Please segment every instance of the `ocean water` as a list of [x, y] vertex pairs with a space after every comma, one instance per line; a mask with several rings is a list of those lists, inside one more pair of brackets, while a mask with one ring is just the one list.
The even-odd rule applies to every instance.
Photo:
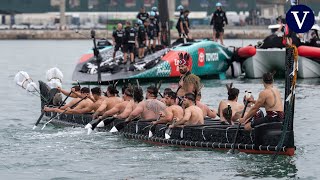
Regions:
[[[50, 40], [14, 40], [10, 41], [0, 41], [0, 64], [2, 68], [0, 78], [0, 97], [2, 104], [0, 118], [0, 179], [50, 179], [54, 180], [67, 179], [175, 179], [179, 180], [186, 179], [320, 179], [320, 153], [318, 149], [320, 145], [319, 129], [320, 125], [319, 119], [320, 99], [320, 79], [299, 80], [296, 95], [296, 103], [294, 127], [295, 133], [296, 155], [292, 157], [280, 156], [275, 162], [271, 162], [271, 155], [255, 155], [242, 153], [232, 154], [222, 151], [207, 151], [164, 146], [154, 146], [134, 140], [130, 140], [105, 132], [95, 132], [88, 136], [85, 130], [80, 128], [55, 128], [49, 125], [43, 130], [38, 129], [32, 130], [33, 125], [40, 114], [40, 104], [39, 97], [30, 94], [14, 83], [13, 79], [15, 74], [20, 70], [26, 71], [34, 81], [41, 80], [46, 81], [45, 76], [46, 70], [52, 67], [59, 67], [64, 74], [63, 87], [68, 89], [73, 82], [71, 76], [77, 61], [83, 53], [93, 46], [91, 40], [56, 41]], [[213, 108], [217, 108], [219, 101], [227, 96], [225, 87], [226, 83], [233, 82], [235, 86], [241, 90], [240, 98], [244, 95], [244, 89], [250, 89], [256, 97], [258, 92], [263, 89], [260, 80], [238, 79], [232, 79], [221, 81], [217, 79], [204, 80], [203, 101]], [[225, 44], [236, 46], [254, 44], [257, 40], [226, 40]], [[284, 80], [276, 80], [276, 85], [284, 92]], [[163, 83], [161, 88], [177, 86], [173, 83]]]

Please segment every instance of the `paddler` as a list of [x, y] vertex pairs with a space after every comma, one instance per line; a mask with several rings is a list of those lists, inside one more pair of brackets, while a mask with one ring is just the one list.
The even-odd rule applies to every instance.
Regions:
[[133, 89], [128, 87], [129, 88], [124, 89], [122, 93], [123, 95], [123, 97], [122, 97], [124, 101], [116, 105], [111, 109], [107, 111], [101, 116], [97, 119], [103, 119], [107, 117], [112, 116], [116, 114], [119, 114], [123, 112], [128, 104], [131, 102], [129, 101], [133, 101]]
[[179, 71], [181, 75], [180, 78], [179, 82], [179, 86], [177, 90], [177, 95], [180, 101], [180, 105], [181, 103], [182, 98], [186, 93], [190, 93], [197, 94], [200, 90], [200, 85], [201, 85], [199, 77], [191, 73], [190, 70], [192, 64], [190, 55], [188, 54], [190, 53], [180, 53], [179, 56]]
[[[90, 100], [93, 99], [93, 103], [85, 103], [81, 104], [81, 102], [78, 107], [73, 109], [67, 108], [66, 110], [68, 111], [64, 112], [65, 111], [60, 109], [58, 110], [55, 111], [59, 113], [65, 112], [63, 113], [67, 114], [79, 114], [90, 113], [96, 111], [101, 105], [104, 99], [104, 98], [101, 97], [101, 89], [98, 87], [96, 87], [91, 89], [91, 95], [89, 95], [93, 97], [89, 98]], [[84, 98], [84, 95], [79, 93], [80, 94], [73, 92], [80, 98]]]
[[114, 85], [109, 85], [107, 88], [107, 93], [106, 91], [107, 98], [105, 98], [101, 105], [93, 115], [94, 120], [95, 119], [99, 117], [98, 116], [103, 114], [105, 112], [111, 109], [115, 106], [123, 101], [122, 98], [118, 97], [117, 95], [119, 92]]
[[157, 99], [158, 91], [158, 89], [154, 86], [149, 86], [147, 89], [146, 96], [146, 100], [143, 101], [139, 103], [135, 109], [130, 113], [129, 117], [124, 121], [129, 122], [134, 118], [140, 116], [144, 120], [154, 120], [159, 118], [159, 113], [164, 111], [166, 107], [164, 103], [163, 103]]
[[173, 124], [169, 126], [169, 128], [180, 127], [180, 126], [189, 125], [200, 125], [204, 124], [204, 118], [202, 110], [197, 106], [195, 104], [196, 100], [196, 96], [192, 93], [186, 93], [183, 100], [183, 107], [185, 108], [184, 115], [182, 119], [175, 117], [174, 122]]
[[164, 111], [164, 113], [161, 112], [160, 114], [161, 118], [157, 121], [153, 121], [152, 124], [167, 123], [172, 123], [172, 122], [174, 118], [181, 119], [183, 118], [184, 112], [184, 111], [181, 106], [177, 105], [177, 100], [176, 102], [177, 97], [176, 93], [171, 91], [167, 93], [164, 99], [165, 99], [165, 103], [167, 107], [166, 108]]
[[[246, 130], [250, 130], [258, 125], [265, 123], [278, 122], [283, 122], [284, 118], [283, 104], [282, 103], [280, 91], [275, 87], [273, 83], [274, 81], [273, 77], [275, 73], [265, 73], [263, 76], [263, 84], [265, 89], [259, 93], [259, 97], [258, 98], [254, 103], [254, 105], [250, 110], [244, 117], [245, 118], [240, 118], [240, 122], [245, 124], [245, 128]], [[265, 108], [267, 114], [266, 117], [261, 118], [257, 119], [251, 119], [257, 112], [261, 106]]]
[[[230, 119], [235, 119], [233, 118], [237, 112], [241, 112], [244, 108], [244, 105], [238, 102], [239, 89], [232, 87], [233, 84], [231, 83], [230, 85], [226, 85], [228, 92], [228, 99], [226, 100], [222, 100], [219, 104], [218, 112], [219, 112], [220, 117], [220, 121], [225, 124], [229, 124], [228, 120], [224, 116], [224, 115], [223, 111], [230, 106], [232, 111], [231, 111], [232, 113], [231, 118], [227, 118]], [[232, 121], [231, 123], [233, 123]]]

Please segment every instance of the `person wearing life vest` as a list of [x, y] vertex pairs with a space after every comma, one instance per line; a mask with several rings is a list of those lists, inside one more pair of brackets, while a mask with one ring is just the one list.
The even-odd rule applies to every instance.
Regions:
[[145, 7], [141, 7], [140, 11], [137, 16], [137, 19], [139, 19], [144, 23], [145, 20], [149, 18], [149, 14], [145, 11]]
[[177, 8], [178, 11], [180, 12], [178, 22], [177, 20], [176, 28], [178, 32], [179, 36], [179, 38], [182, 37], [181, 29], [180, 24], [181, 19], [183, 19], [184, 7], [181, 5], [180, 4]]
[[[152, 10], [150, 13], [149, 25], [148, 40], [149, 40], [148, 47], [149, 51], [153, 52], [151, 53], [155, 52], [156, 40], [158, 38], [157, 25], [157, 20], [155, 18], [155, 14]], [[152, 41], [152, 47], [151, 44], [151, 39]]]
[[[152, 12], [156, 13], [155, 14], [154, 18], [154, 22], [152, 23], [154, 23], [156, 28], [156, 33], [158, 34], [155, 34], [155, 36], [158, 42], [156, 42], [156, 44], [160, 44], [161, 40], [160, 42], [160, 18], [159, 16], [157, 7], [153, 6], [155, 7], [152, 7]], [[151, 20], [151, 17], [150, 18]]]
[[138, 54], [138, 58], [140, 59], [144, 58], [144, 52], [146, 44], [147, 36], [146, 30], [144, 25], [142, 21], [141, 20], [137, 20], [137, 24], [139, 25], [138, 28], [137, 33], [138, 31], [137, 35], [138, 49], [139, 47]]
[[221, 44], [224, 45], [223, 40], [224, 30], [224, 26], [229, 24], [226, 16], [226, 14], [222, 9], [222, 5], [219, 1], [217, 4], [216, 2], [216, 11], [213, 13], [212, 18], [210, 24], [211, 25], [213, 25], [213, 41], [217, 41], [218, 36], [220, 39]]
[[122, 50], [122, 44], [123, 40], [124, 32], [122, 28], [122, 24], [120, 22], [117, 26], [117, 28], [113, 33], [112, 35], [114, 48], [113, 57], [113, 61], [115, 58], [116, 52], [121, 48]]
[[189, 29], [189, 21], [188, 16], [190, 11], [188, 10], [184, 10], [183, 14], [181, 15], [180, 16], [178, 21], [179, 23], [179, 28], [180, 32], [179, 35], [180, 39], [181, 37], [185, 37], [190, 38], [189, 35], [190, 30]]
[[131, 27], [131, 24], [128, 20], [126, 23], [125, 32], [123, 40], [123, 48], [124, 58], [123, 63], [126, 64], [127, 62], [127, 55], [128, 51], [130, 55], [130, 60], [132, 65], [134, 62], [134, 50], [136, 42], [136, 31], [134, 27]]

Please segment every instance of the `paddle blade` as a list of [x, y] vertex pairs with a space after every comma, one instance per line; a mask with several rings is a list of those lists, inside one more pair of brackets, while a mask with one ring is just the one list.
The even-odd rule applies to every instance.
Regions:
[[97, 126], [97, 127], [102, 128], [105, 126], [104, 121], [101, 121]]
[[165, 139], [170, 139], [172, 131], [173, 130], [169, 128], [169, 130], [168, 128], [165, 132]]
[[89, 122], [85, 127], [85, 129], [92, 129], [92, 126]]
[[97, 126], [97, 127], [101, 127], [101, 128], [106, 126], [113, 122], [116, 118], [112, 117], [108, 117], [110, 118], [107, 118], [100, 122]]
[[90, 135], [93, 130], [90, 128], [89, 128], [87, 132], [87, 135]]
[[154, 133], [156, 128], [156, 124], [155, 124], [151, 126], [149, 132], [149, 138], [153, 136], [153, 132]]
[[37, 126], [35, 124], [32, 129], [35, 130]]
[[150, 129], [149, 132], [148, 136], [150, 139], [153, 135], [152, 131]]
[[118, 132], [118, 129], [114, 126], [109, 132], [113, 133]]
[[124, 122], [126, 121], [122, 122], [121, 122], [114, 126], [110, 131], [111, 132], [117, 132], [121, 130], [126, 126], [128, 122]]

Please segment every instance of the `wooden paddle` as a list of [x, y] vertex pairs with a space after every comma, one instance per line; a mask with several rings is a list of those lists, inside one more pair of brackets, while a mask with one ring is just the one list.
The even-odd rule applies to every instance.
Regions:
[[[48, 123], [49, 123], [55, 118], [62, 115], [63, 113], [64, 115], [66, 111], [67, 113], [67, 109], [65, 109], [61, 114], [54, 116], [51, 117], [43, 126], [41, 130], [43, 130], [46, 126]], [[89, 96], [86, 96], [81, 99], [76, 103], [69, 108], [74, 108], [75, 107], [81, 102]]]
[[[43, 110], [44, 107], [50, 104], [50, 103], [53, 99], [55, 95], [58, 91], [58, 89], [54, 88], [55, 89], [51, 89], [49, 93], [51, 95], [49, 99], [45, 105], [43, 107], [41, 111], [41, 114], [37, 120], [34, 126], [33, 125], [33, 130], [36, 129], [37, 125], [39, 124], [41, 120], [44, 115], [45, 112]], [[50, 92], [54, 92], [55, 93], [50, 93]]]
[[[241, 125], [240, 121], [237, 127], [236, 133], [234, 139], [232, 146], [231, 144], [232, 150], [231, 148], [231, 153], [234, 154], [235, 150], [235, 145], [236, 141], [239, 131]], [[249, 103], [249, 101], [246, 101], [244, 109], [242, 113], [241, 118], [243, 118], [246, 111], [246, 109]], [[251, 96], [251, 92], [246, 92], [246, 98], [250, 98]]]

